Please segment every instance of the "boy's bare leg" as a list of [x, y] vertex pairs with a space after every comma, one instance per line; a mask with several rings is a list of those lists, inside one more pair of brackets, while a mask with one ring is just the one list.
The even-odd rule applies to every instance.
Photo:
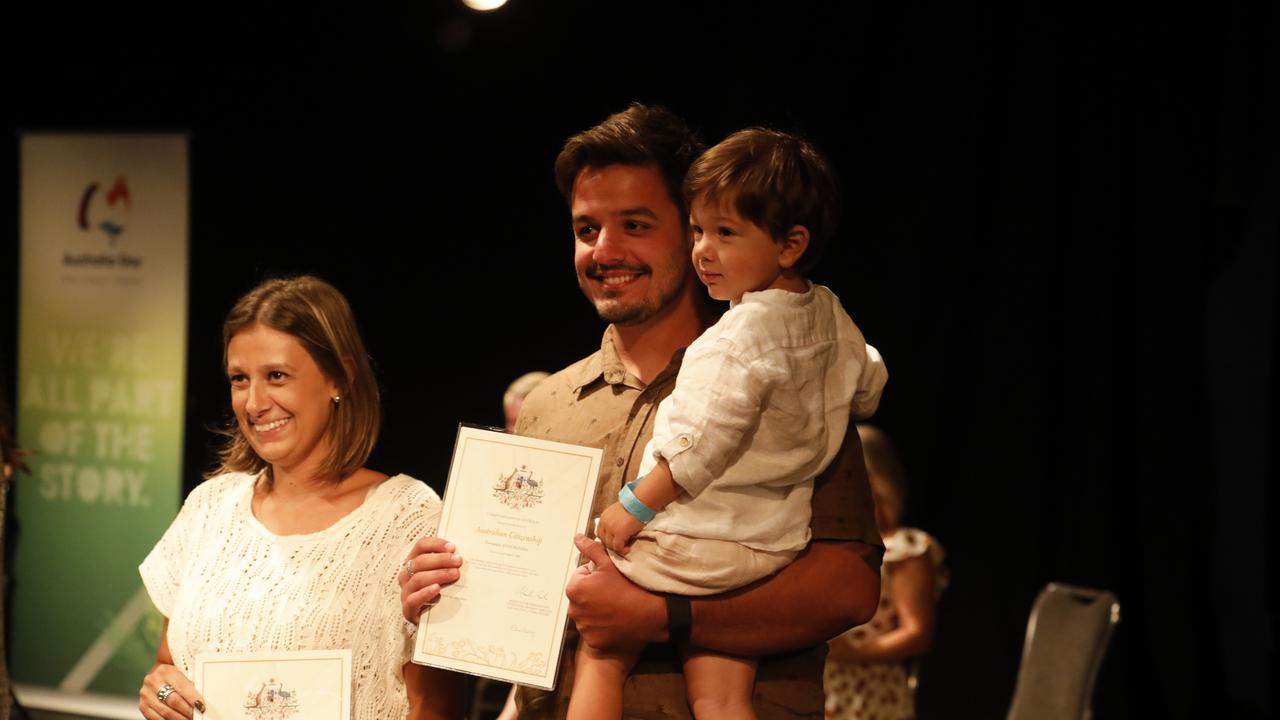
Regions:
[[639, 657], [639, 652], [623, 653], [610, 653], [601, 651], [581, 642], [576, 655], [574, 683], [566, 720], [594, 720], [602, 718], [622, 718], [622, 689], [627, 676]]
[[756, 659], [720, 654], [697, 648], [685, 647], [683, 651], [683, 667], [689, 704], [697, 720], [743, 719], [756, 719], [752, 699], [757, 663]]

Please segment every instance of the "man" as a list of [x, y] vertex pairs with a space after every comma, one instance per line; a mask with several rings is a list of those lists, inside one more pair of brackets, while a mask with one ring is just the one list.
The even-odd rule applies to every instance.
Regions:
[[[691, 271], [687, 213], [680, 188], [684, 173], [703, 148], [681, 119], [663, 108], [634, 105], [569, 140], [556, 161], [557, 183], [569, 202], [575, 237], [574, 263], [581, 289], [608, 325], [599, 351], [546, 379], [525, 399], [516, 428], [518, 434], [603, 448], [604, 456], [593, 514], [613, 503], [623, 482], [634, 478], [659, 403], [673, 388], [683, 350], [709, 324], [702, 293]], [[564, 718], [572, 688], [574, 651], [579, 638], [599, 648], [648, 645], [623, 689], [625, 718], [689, 718], [678, 652], [667, 641], [683, 639], [719, 652], [760, 657], [754, 701], [759, 718], [821, 718], [823, 714], [822, 672], [826, 640], [871, 617], [879, 600], [879, 540], [857, 433], [848, 433], [842, 452], [817, 482], [813, 501], [812, 544], [779, 574], [727, 595], [693, 599], [660, 596], [637, 587], [616, 571], [600, 543], [578, 537], [578, 548], [597, 565], [594, 572], [578, 571], [566, 591], [577, 632], [566, 642], [554, 694], [521, 687], [517, 697], [521, 719]], [[454, 580], [457, 566], [443, 540], [426, 539], [418, 544], [413, 577], [401, 573], [406, 618], [413, 619], [436, 583]]]

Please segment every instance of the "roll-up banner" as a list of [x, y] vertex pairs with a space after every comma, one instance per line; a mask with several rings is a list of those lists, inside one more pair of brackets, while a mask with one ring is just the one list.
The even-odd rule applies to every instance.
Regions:
[[174, 517], [180, 496], [184, 415], [188, 257], [188, 165], [186, 135], [40, 134], [21, 136], [19, 341], [16, 415], [19, 444], [34, 452], [27, 460], [31, 473], [15, 477], [13, 501], [17, 520], [10, 633], [10, 671], [22, 697], [64, 698], [81, 709], [87, 696], [130, 697], [135, 717], [138, 687], [153, 661], [161, 621], [144, 591], [136, 568]]

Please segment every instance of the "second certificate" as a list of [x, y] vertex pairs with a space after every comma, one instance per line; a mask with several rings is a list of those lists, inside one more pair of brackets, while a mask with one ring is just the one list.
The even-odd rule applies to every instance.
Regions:
[[549, 689], [554, 686], [568, 609], [563, 590], [579, 561], [573, 535], [586, 529], [599, 470], [601, 450], [528, 438], [464, 426], [459, 429], [437, 535], [454, 543], [464, 558], [460, 580], [443, 589], [440, 600], [421, 617], [413, 661], [419, 663]]

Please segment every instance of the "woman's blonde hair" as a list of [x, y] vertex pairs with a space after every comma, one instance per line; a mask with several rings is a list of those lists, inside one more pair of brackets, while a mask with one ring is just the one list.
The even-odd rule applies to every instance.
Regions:
[[[259, 324], [293, 336], [309, 354], [325, 376], [339, 388], [339, 399], [335, 402], [328, 426], [329, 453], [318, 470], [320, 476], [343, 479], [363, 466], [371, 453], [378, 435], [381, 421], [379, 392], [370, 361], [348, 302], [338, 290], [320, 278], [305, 276], [267, 280], [243, 296], [230, 311], [223, 325], [223, 363], [225, 368], [230, 340], [241, 330]], [[220, 467], [209, 475], [233, 471], [256, 473], [265, 471], [268, 483], [272, 481], [270, 465], [257, 454], [242, 433], [237, 418], [220, 432], [227, 438], [219, 453]]]
[[904, 470], [894, 445], [885, 433], [872, 425], [858, 424], [856, 428], [861, 440], [868, 476], [876, 503], [880, 505], [887, 519], [891, 521], [895, 527], [900, 524], [905, 511], [907, 488]]

